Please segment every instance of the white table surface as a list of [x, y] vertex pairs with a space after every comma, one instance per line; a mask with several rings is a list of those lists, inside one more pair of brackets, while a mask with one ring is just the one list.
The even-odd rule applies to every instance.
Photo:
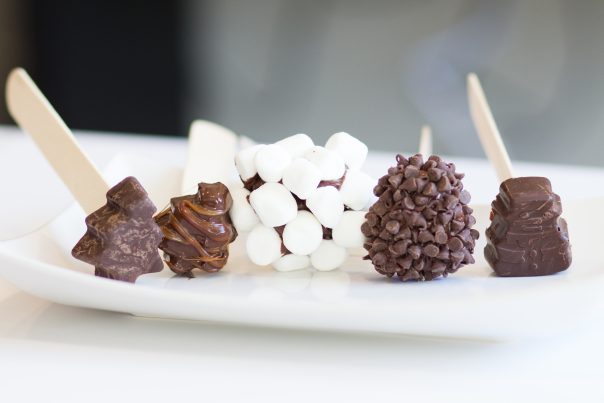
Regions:
[[[604, 401], [604, 315], [595, 317], [590, 324], [546, 340], [502, 343], [444, 339], [308, 332], [138, 318], [126, 315], [63, 306], [47, 302], [22, 292], [0, 278], [0, 402], [33, 401], [87, 402], [128, 401], [177, 401], [182, 398], [198, 401], [396, 401], [400, 402], [443, 401], [484, 402], [531, 401]], [[0, 212], [0, 226], [18, 225], [19, 214], [31, 214], [44, 198], [47, 209], [60, 210], [71, 201], [30, 140], [12, 128], [0, 127]], [[78, 136], [84, 147], [101, 167], [117, 151], [168, 159], [171, 164], [183, 165], [187, 143], [181, 139], [83, 134]], [[604, 183], [604, 169], [518, 164], [519, 174], [540, 174], [555, 178], [554, 187], [563, 198], [576, 197], [571, 179], [577, 175], [594, 181], [594, 187]], [[486, 168], [464, 182], [476, 201], [488, 202], [497, 190], [497, 184], [485, 161], [455, 159], [460, 171], [464, 166], [479, 165]], [[20, 195], [17, 201], [9, 197], [9, 189]], [[587, 194], [603, 194], [586, 189]]]

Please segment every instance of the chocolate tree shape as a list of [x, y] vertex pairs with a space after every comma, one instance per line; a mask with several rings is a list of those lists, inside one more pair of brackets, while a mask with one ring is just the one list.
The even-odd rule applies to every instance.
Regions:
[[158, 246], [162, 239], [162, 232], [153, 219], [156, 208], [149, 198], [141, 184], [133, 177], [128, 177], [116, 185], [107, 192], [107, 204], [91, 214], [86, 219], [87, 232], [73, 248], [72, 255], [76, 258], [95, 266], [95, 275], [107, 278], [125, 281], [134, 282], [139, 275], [149, 273], [161, 271], [163, 266], [158, 250]]
[[488, 243], [485, 249], [485, 257], [498, 276], [537, 276], [553, 274], [567, 269], [571, 262], [571, 252], [566, 221], [560, 217], [562, 210], [560, 197], [552, 191], [550, 180], [543, 177], [522, 177], [505, 180], [501, 185], [499, 193], [492, 205], [491, 223], [486, 233]]
[[461, 267], [475, 262], [472, 254], [479, 232], [472, 228], [476, 221], [472, 214], [473, 210], [468, 205], [471, 196], [463, 187], [462, 179], [464, 174], [456, 172], [455, 165], [444, 161], [439, 156], [431, 156], [425, 163], [420, 153], [407, 159], [401, 155], [396, 156], [397, 165], [389, 169], [387, 174], [380, 178], [374, 189], [374, 194], [380, 198], [370, 208], [361, 229], [366, 238], [364, 248], [369, 252], [365, 259], [371, 260], [377, 272], [390, 277], [396, 275], [403, 281], [415, 281], [430, 280], [456, 272]]
[[171, 206], [156, 216], [155, 220], [161, 228], [164, 238], [160, 245], [160, 249], [164, 251], [165, 260], [169, 267], [176, 273], [188, 276], [192, 276], [192, 270], [196, 268], [209, 272], [216, 272], [223, 268], [227, 262], [229, 255], [229, 243], [233, 242], [237, 235], [228, 213], [232, 205], [232, 199], [229, 191], [223, 183], [200, 183], [196, 194], [171, 199]]

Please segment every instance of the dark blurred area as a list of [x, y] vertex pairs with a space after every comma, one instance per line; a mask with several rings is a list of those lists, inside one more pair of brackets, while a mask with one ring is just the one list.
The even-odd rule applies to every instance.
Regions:
[[[185, 127], [181, 126], [182, 94], [183, 84], [181, 46], [181, 2], [131, 0], [121, 1], [41, 1], [0, 0], [0, 12], [4, 35], [9, 58], [4, 57], [0, 73], [4, 78], [12, 66], [19, 65], [25, 67], [70, 127], [93, 130], [160, 134], [184, 133]], [[2, 121], [6, 123], [9, 119], [3, 106]]]
[[[604, 39], [604, 2], [597, 0], [570, 1], [560, 0], [306, 0], [288, 0], [70, 1], [0, 0], [0, 73], [3, 78], [12, 66], [24, 65], [71, 127], [82, 129], [175, 135], [185, 135], [190, 121], [197, 118], [212, 120], [259, 141], [270, 142], [294, 133], [306, 132], [320, 144], [335, 131], [347, 131], [377, 150], [413, 151], [417, 146], [420, 127], [429, 123], [433, 128], [436, 153], [483, 157], [467, 108], [465, 77], [471, 70], [479, 75], [512, 159], [602, 165], [601, 151], [604, 145]], [[2, 104], [0, 122], [10, 122]]]

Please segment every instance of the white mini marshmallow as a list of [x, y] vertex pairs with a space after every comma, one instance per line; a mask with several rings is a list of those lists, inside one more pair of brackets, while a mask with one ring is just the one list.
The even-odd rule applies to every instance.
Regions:
[[246, 243], [246, 250], [249, 258], [255, 265], [265, 266], [277, 261], [281, 256], [281, 238], [275, 229], [267, 227], [261, 224], [257, 224], [248, 235]]
[[321, 180], [335, 180], [341, 178], [344, 174], [346, 167], [343, 158], [338, 154], [323, 147], [315, 146], [304, 154], [305, 158], [318, 167], [321, 172]]
[[268, 227], [275, 227], [287, 224], [296, 217], [298, 208], [296, 201], [293, 196], [282, 184], [276, 183], [266, 183], [250, 193], [249, 200], [251, 205], [262, 223]]
[[283, 233], [283, 243], [288, 250], [294, 254], [299, 255], [308, 255], [315, 251], [319, 246], [323, 237], [323, 230], [321, 224], [312, 213], [303, 210], [298, 212], [296, 218], [286, 224]]
[[286, 149], [289, 154], [294, 158], [301, 157], [315, 145], [312, 140], [307, 134], [297, 134], [285, 138], [275, 143], [276, 144]]
[[282, 147], [276, 144], [272, 144], [263, 147], [257, 151], [254, 161], [259, 176], [266, 182], [279, 182], [281, 179], [285, 168], [290, 165], [292, 159], [288, 152]]
[[310, 266], [310, 259], [308, 256], [289, 254], [283, 256], [273, 263], [272, 266], [278, 271], [283, 272], [287, 272], [306, 268]]
[[242, 233], [251, 231], [254, 226], [260, 221], [247, 199], [250, 193], [246, 188], [230, 187], [230, 192], [233, 202], [229, 214], [233, 224], [238, 232]]
[[328, 228], [333, 228], [339, 221], [344, 210], [342, 198], [339, 191], [334, 186], [325, 186], [315, 189], [307, 199], [306, 204], [309, 209], [315, 216], [321, 224]]
[[347, 257], [347, 253], [346, 249], [338, 245], [333, 240], [323, 240], [317, 250], [310, 256], [311, 263], [314, 268], [320, 271], [328, 271], [333, 270], [341, 266], [345, 261]]
[[238, 172], [242, 180], [246, 180], [256, 175], [257, 171], [256, 166], [254, 161], [256, 154], [265, 145], [259, 144], [239, 151], [235, 157], [235, 164]]
[[342, 216], [338, 224], [333, 229], [332, 233], [333, 241], [340, 246], [346, 248], [358, 248], [363, 246], [365, 238], [361, 230], [361, 226], [365, 221], [365, 216], [366, 212], [362, 211], [345, 211]]
[[372, 198], [373, 193], [373, 189], [377, 182], [364, 172], [356, 170], [348, 170], [340, 190], [343, 202], [346, 206], [354, 210], [360, 210], [364, 209]]
[[347, 133], [343, 132], [339, 132], [332, 135], [328, 140], [324, 147], [339, 154], [344, 160], [349, 169], [360, 169], [363, 164], [364, 163], [368, 153], [368, 148], [364, 143]]
[[303, 158], [297, 158], [284, 170], [282, 182], [284, 186], [298, 197], [303, 200], [307, 199], [310, 194], [317, 188], [321, 179], [321, 171], [313, 164], [309, 161]]

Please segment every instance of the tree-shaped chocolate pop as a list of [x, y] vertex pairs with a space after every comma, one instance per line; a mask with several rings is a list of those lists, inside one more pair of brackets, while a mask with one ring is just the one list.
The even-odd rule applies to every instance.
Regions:
[[492, 204], [491, 223], [486, 232], [487, 242], [485, 249], [485, 258], [499, 276], [514, 277], [550, 275], [567, 269], [571, 263], [571, 251], [566, 221], [561, 217], [562, 209], [560, 198], [557, 194], [553, 193], [550, 181], [544, 177], [514, 177], [510, 160], [496, 125], [482, 88], [476, 75], [470, 74], [468, 78], [468, 93], [470, 110], [475, 126], [484, 149], [495, 168], [501, 182], [499, 193]]
[[138, 276], [142, 274], [161, 271], [163, 267], [157, 248], [162, 239], [162, 233], [153, 218], [156, 208], [149, 198], [141, 184], [133, 177], [128, 177], [107, 192], [107, 204], [89, 215], [86, 219], [87, 232], [73, 248], [72, 255], [76, 258], [95, 266], [95, 275], [118, 280], [134, 282]]
[[[87, 214], [86, 224], [89, 229], [72, 251], [74, 257], [94, 265], [96, 275], [114, 279], [133, 282], [139, 274], [160, 271], [163, 266], [157, 248], [162, 238], [160, 229], [155, 223], [152, 216], [156, 209], [143, 188], [137, 180], [131, 177], [125, 179], [111, 189], [97, 169], [80, 147], [72, 133], [26, 72], [18, 68], [10, 72], [7, 82], [6, 98], [9, 111], [19, 126], [31, 136], [61, 179]], [[103, 205], [106, 194], [107, 204]]]

